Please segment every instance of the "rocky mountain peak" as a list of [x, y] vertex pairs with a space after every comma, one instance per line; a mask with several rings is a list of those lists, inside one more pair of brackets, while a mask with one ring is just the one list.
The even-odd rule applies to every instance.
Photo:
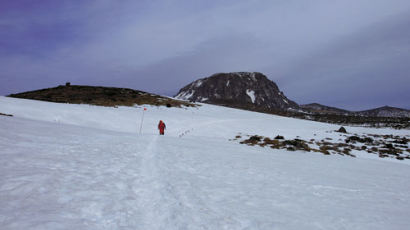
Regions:
[[257, 72], [232, 72], [230, 73], [218, 73], [206, 78], [199, 79], [182, 88], [175, 97], [178, 99], [188, 100], [194, 102], [203, 102], [230, 106], [234, 107], [254, 109], [275, 110], [279, 110], [298, 109], [299, 107], [296, 103], [290, 100], [281, 92], [276, 84], [261, 73]]

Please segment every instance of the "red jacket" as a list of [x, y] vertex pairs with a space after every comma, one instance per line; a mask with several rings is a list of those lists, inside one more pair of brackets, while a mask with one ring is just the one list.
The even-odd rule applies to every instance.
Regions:
[[166, 129], [166, 127], [165, 122], [164, 124], [161, 120], [158, 125], [158, 129], [162, 130]]

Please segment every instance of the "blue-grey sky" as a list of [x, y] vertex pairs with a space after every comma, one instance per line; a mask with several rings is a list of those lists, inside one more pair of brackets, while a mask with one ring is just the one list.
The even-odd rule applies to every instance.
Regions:
[[255, 71], [261, 72], [277, 83], [288, 97], [300, 104], [316, 102], [351, 110], [362, 110], [387, 105], [410, 109], [410, 1], [406, 0], [233, 0], [137, 0], [1, 0], [0, 5], [0, 95], [57, 86], [64, 83], [126, 87], [172, 96], [181, 88], [192, 81], [218, 72]]

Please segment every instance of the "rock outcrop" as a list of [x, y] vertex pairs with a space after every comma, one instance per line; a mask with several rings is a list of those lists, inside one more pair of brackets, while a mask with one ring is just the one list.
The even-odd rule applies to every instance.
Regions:
[[221, 73], [215, 74], [209, 77], [200, 79], [193, 82], [182, 88], [175, 97], [179, 99], [187, 100], [193, 102], [200, 102], [223, 105], [232, 107], [256, 110], [298, 110], [299, 108], [298, 104], [288, 99], [273, 81], [269, 80], [266, 76], [261, 73], [255, 72], [234, 72], [230, 73]]

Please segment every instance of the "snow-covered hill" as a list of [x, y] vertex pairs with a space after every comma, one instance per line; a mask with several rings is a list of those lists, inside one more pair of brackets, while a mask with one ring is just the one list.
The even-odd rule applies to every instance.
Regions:
[[[141, 135], [139, 131], [143, 107], [124, 107], [114, 108], [83, 105], [60, 104], [19, 99], [0, 97], [0, 113], [15, 115], [11, 117], [0, 116], [0, 229], [373, 229], [408, 229], [410, 222], [407, 214], [410, 210], [410, 165], [405, 161], [376, 158], [369, 155], [360, 155], [356, 158], [335, 155], [327, 156], [317, 153], [294, 152], [242, 145], [229, 140], [239, 133], [246, 134], [256, 134], [271, 137], [281, 135], [287, 138], [340, 138], [340, 134], [333, 131], [340, 127], [334, 125], [208, 105], [192, 108], [146, 107]], [[368, 133], [379, 134], [410, 135], [409, 130], [375, 129], [356, 127], [347, 127], [348, 132], [360, 134]], [[167, 125], [166, 136], [158, 136], [156, 126], [161, 118]]]

